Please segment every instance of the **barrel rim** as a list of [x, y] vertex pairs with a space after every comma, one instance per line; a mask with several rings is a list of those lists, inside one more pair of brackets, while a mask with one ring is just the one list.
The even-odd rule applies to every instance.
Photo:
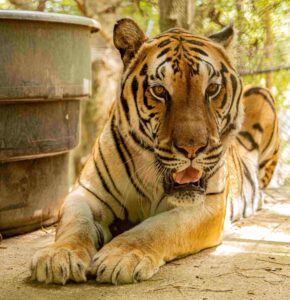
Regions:
[[22, 10], [0, 10], [0, 20], [13, 20], [34, 21], [38, 21], [56, 23], [69, 24], [85, 26], [90, 28], [91, 32], [95, 32], [99, 31], [101, 27], [99, 22], [93, 19], [85, 17], [72, 15], [63, 14], [55, 13], [50, 13], [30, 11]]

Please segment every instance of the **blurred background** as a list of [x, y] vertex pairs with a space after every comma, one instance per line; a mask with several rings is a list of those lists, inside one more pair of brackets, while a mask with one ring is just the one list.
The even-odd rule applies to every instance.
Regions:
[[207, 35], [218, 31], [230, 23], [234, 23], [237, 33], [237, 41], [233, 53], [236, 58], [236, 64], [245, 84], [259, 85], [269, 88], [274, 95], [279, 115], [282, 140], [280, 159], [276, 172], [271, 184], [272, 187], [290, 187], [290, 45], [290, 0], [156, 0], [5, 0], [0, 0], [0, 9], [17, 9], [70, 14], [84, 16], [97, 19], [103, 27], [99, 33], [93, 35], [92, 44], [93, 94], [90, 101], [82, 101], [81, 141], [78, 147], [71, 153], [70, 166], [70, 183], [74, 182], [86, 160], [96, 139], [104, 124], [111, 104], [115, 99], [122, 70], [122, 63], [112, 41], [112, 34], [114, 23], [122, 17], [129, 17], [135, 20], [149, 37], [172, 27], [181, 26], [192, 32]]

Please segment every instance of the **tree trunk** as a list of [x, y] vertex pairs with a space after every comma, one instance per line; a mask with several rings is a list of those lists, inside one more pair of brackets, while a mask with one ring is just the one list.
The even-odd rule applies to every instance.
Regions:
[[[237, 28], [237, 35], [236, 40], [234, 57], [237, 57], [236, 53], [242, 53], [246, 51], [244, 50], [248, 51], [244, 45], [242, 38], [245, 21], [244, 13], [243, 0], [237, 0], [235, 1], [236, 11], [236, 18], [234, 26]], [[239, 56], [239, 59], [236, 61], [238, 70], [239, 69], [241, 69], [245, 68], [246, 61], [245, 61], [243, 56]]]
[[9, 0], [10, 3], [15, 6], [16, 9], [29, 10], [31, 10], [44, 11], [47, 0], [40, 0], [36, 1], [26, 0]]
[[191, 31], [193, 27], [194, 9], [194, 0], [159, 0], [159, 12], [160, 10], [159, 23], [160, 31], [162, 32], [174, 27], [181, 27], [187, 30]]

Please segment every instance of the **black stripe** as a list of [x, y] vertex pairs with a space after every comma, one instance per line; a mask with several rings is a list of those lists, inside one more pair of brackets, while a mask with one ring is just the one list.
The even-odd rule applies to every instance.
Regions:
[[101, 181], [103, 187], [110, 196], [124, 209], [125, 213], [125, 215], [127, 215], [127, 211], [126, 208], [118, 199], [112, 192], [106, 182], [103, 176], [103, 175], [99, 169], [97, 165], [97, 163], [95, 159], [93, 158], [95, 166], [95, 168], [97, 172], [98, 176]]
[[237, 99], [237, 104], [236, 113], [233, 119], [234, 120], [231, 120], [231, 115], [230, 113], [235, 99], [238, 85], [235, 76], [232, 74], [230, 74], [230, 78], [232, 85], [232, 89], [233, 93], [231, 103], [229, 108], [227, 111], [223, 120], [226, 118], [227, 120], [226, 124], [222, 131], [222, 133], [221, 135], [223, 136], [232, 130], [236, 128], [235, 124], [229, 124], [231, 121], [235, 121], [238, 115], [238, 106], [240, 99], [242, 91], [240, 92], [239, 99]]
[[[196, 74], [199, 74], [199, 64], [196, 62], [189, 56], [185, 54], [184, 55], [184, 56], [189, 63], [190, 71], [190, 75], [192, 76]], [[176, 69], [176, 72], [181, 72], [180, 68]], [[179, 61], [178, 63], [178, 67], [179, 67]], [[194, 68], [195, 66], [196, 68], [196, 69]]]
[[156, 78], [161, 80], [161, 78], [159, 74], [159, 69], [167, 62], [171, 61], [172, 59], [171, 57], [167, 57], [164, 61], [159, 64], [156, 68], [155, 74]]
[[145, 129], [147, 127], [142, 123], [142, 119], [139, 110], [137, 102], [137, 94], [139, 86], [136, 76], [135, 76], [132, 81], [131, 85], [131, 89], [133, 94], [135, 106], [137, 113], [139, 121], [139, 128], [141, 132], [151, 140], [152, 140], [152, 137], [147, 133]]
[[172, 150], [164, 148], [158, 147], [159, 146], [155, 147], [157, 151], [158, 150], [171, 154], [172, 154]]
[[259, 131], [259, 132], [263, 133], [264, 131], [262, 127], [259, 123], [256, 123], [252, 125], [252, 128]]
[[145, 76], [142, 86], [143, 86], [143, 98], [144, 104], [148, 110], [151, 110], [155, 107], [153, 106], [148, 104], [148, 99], [146, 95], [146, 93], [148, 86], [148, 76]]
[[222, 144], [218, 144], [220, 145], [215, 146], [210, 149], [209, 148], [208, 154], [209, 154], [221, 148], [222, 147], [224, 146]]
[[183, 35], [184, 37], [196, 40], [196, 39], [199, 40], [205, 41], [208, 42], [209, 40], [208, 38], [197, 35], [194, 35], [187, 32], [183, 32]]
[[222, 150], [220, 153], [205, 157], [204, 160], [209, 160], [213, 159], [220, 158], [221, 154], [222, 156]]
[[245, 97], [252, 96], [250, 95], [257, 94], [263, 97], [263, 98], [270, 106], [273, 112], [275, 112], [275, 108], [273, 102], [270, 101], [269, 98], [273, 101], [272, 95], [271, 97], [268, 92], [269, 99], [263, 92], [264, 92], [268, 91], [261, 88], [255, 87], [253, 87], [244, 93], [244, 95]]
[[[228, 96], [227, 98], [227, 93], [225, 90], [221, 105], [219, 108], [220, 109], [224, 108], [225, 104], [226, 104]], [[224, 77], [224, 75], [221, 76]], [[225, 87], [225, 84], [224, 85]]]
[[203, 55], [204, 56], [208, 56], [208, 54], [204, 51], [199, 48], [193, 47], [188, 48], [193, 51]]
[[239, 105], [241, 100], [243, 90], [242, 89], [242, 82], [240, 78], [237, 79], [239, 79], [240, 87], [241, 88], [236, 103], [236, 111], [235, 115], [232, 120], [232, 122], [234, 122], [235, 123], [238, 116], [239, 111], [238, 107], [239, 109]]
[[97, 194], [83, 184], [79, 178], [78, 181], [79, 185], [90, 193], [94, 196], [104, 205], [110, 210], [114, 217], [114, 218], [118, 218], [116, 214], [112, 208], [103, 200], [97, 196]]
[[230, 111], [234, 102], [235, 96], [236, 96], [237, 88], [238, 86], [236, 77], [232, 74], [230, 74], [230, 81], [231, 79], [233, 93], [231, 105], [229, 111]]
[[[162, 196], [159, 200], [156, 206], [155, 211], [157, 210], [159, 206], [166, 196], [166, 194]], [[164, 191], [166, 190], [165, 186], [166, 184], [165, 180], [163, 183], [163, 187]]]
[[[225, 126], [222, 132], [222, 136], [223, 136], [236, 129], [236, 121], [238, 117], [239, 109], [238, 110], [241, 99], [242, 93], [242, 82], [240, 78], [239, 78], [241, 90], [240, 91], [238, 98], [236, 102], [236, 111], [235, 115], [232, 119], [232, 121], [230, 117], [231, 117], [230, 111], [232, 108], [234, 100], [234, 96], [231, 102], [231, 105], [226, 115], [226, 117], [227, 121]], [[229, 122], [232, 122], [230, 125]], [[221, 119], [224, 120], [225, 118]], [[228, 124], [228, 129], [227, 127]]]
[[140, 139], [134, 131], [129, 131], [129, 133], [135, 143], [139, 146], [145, 150], [147, 150], [151, 152], [154, 152], [154, 148], [149, 145], [145, 142]]
[[260, 94], [261, 92], [261, 88], [257, 87], [253, 87], [249, 88], [244, 94], [244, 97], [247, 97], [252, 95], [253, 94]]
[[168, 166], [170, 168], [177, 166], [180, 166], [184, 164], [179, 163], [181, 162], [173, 163], [169, 163], [162, 161], [158, 160], [158, 157], [157, 160], [155, 161], [157, 161], [163, 166]]
[[265, 160], [259, 164], [259, 169], [260, 169], [264, 168], [266, 164], [270, 161], [271, 161], [272, 158], [268, 158], [270, 159]]
[[[226, 88], [227, 80], [225, 74], [228, 73], [228, 70], [226, 66], [222, 63], [221, 64], [221, 68], [220, 72], [222, 77], [222, 83], [225, 88]], [[226, 103], [227, 97], [227, 93], [225, 90], [225, 94], [224, 96], [221, 104], [220, 109], [224, 108], [224, 107]]]
[[239, 137], [236, 137], [236, 139], [240, 145], [249, 151], [252, 151], [249, 149], [248, 148]]
[[203, 165], [205, 166], [209, 166], [205, 169], [207, 169], [207, 171], [211, 170], [217, 163], [220, 159], [219, 158], [213, 161], [205, 162], [203, 160]]
[[169, 47], [164, 49], [158, 54], [157, 58], [160, 58], [161, 57], [170, 51], [172, 49]]
[[[146, 95], [144, 94], [143, 98], [144, 100], [144, 104], [148, 110], [150, 110], [154, 109], [154, 106], [153, 106], [149, 104], [148, 103], [148, 99]], [[150, 115], [148, 120], [150, 120], [151, 116], [150, 118]]]
[[128, 103], [127, 99], [123, 96], [123, 92], [122, 90], [121, 99], [121, 104], [126, 117], [127, 122], [130, 124], [129, 109]]
[[225, 189], [221, 190], [223, 191], [218, 192], [206, 193], [206, 196], [214, 196], [222, 194], [225, 192]]
[[[262, 151], [262, 154], [266, 151], [272, 141], [274, 135], [277, 130], [277, 126], [273, 127], [269, 140], [266, 145]], [[275, 116], [275, 120], [274, 120], [276, 126], [276, 115]]]
[[205, 47], [206, 45], [203, 43], [199, 41], [193, 40], [185, 39], [183, 40], [187, 42], [187, 43], [199, 46], [201, 46]]
[[142, 68], [139, 74], [141, 76], [146, 76], [148, 71], [148, 67], [147, 63], [145, 63]]
[[115, 183], [112, 177], [107, 165], [101, 149], [100, 143], [97, 145], [100, 147], [98, 147], [100, 155], [102, 161], [108, 176], [114, 188], [119, 195], [122, 196], [121, 192], [120, 192], [115, 184]]
[[171, 40], [169, 39], [167, 39], [158, 44], [158, 47], [161, 48], [168, 45], [169, 43], [170, 45]]
[[[255, 141], [253, 137], [250, 132], [246, 131], [241, 131], [240, 130], [239, 135], [244, 138], [251, 144], [251, 148], [245, 147], [248, 151], [252, 151], [258, 149], [259, 147], [259, 146]], [[241, 141], [238, 138], [239, 142]], [[244, 146], [243, 143], [242, 145]]]
[[149, 114], [149, 120], [152, 119], [157, 115], [158, 115], [157, 111], [156, 113], [154, 113], [153, 112]]
[[229, 134], [231, 131], [236, 130], [236, 125], [234, 124], [229, 124], [226, 128], [222, 133], [222, 137], [224, 137], [224, 136]]
[[[125, 144], [123, 139], [121, 135], [117, 130], [117, 129], [114, 124], [114, 118], [112, 119], [111, 130], [112, 134], [117, 151], [121, 160], [122, 161], [129, 179], [137, 192], [139, 194], [145, 198], [148, 199], [144, 193], [142, 192], [133, 179], [131, 173], [130, 168], [129, 168], [124, 154], [122, 150], [120, 144], [123, 147], [130, 159], [129, 161], [131, 162], [134, 170], [135, 170], [135, 167], [133, 159], [131, 154]], [[136, 176], [138, 178], [137, 173]]]
[[138, 83], [136, 76], [134, 76], [134, 77], [131, 84], [131, 90], [133, 94], [134, 99], [136, 102], [137, 98], [137, 94], [139, 86]]
[[163, 156], [158, 153], [157, 155], [158, 157], [159, 158], [166, 161], [181, 161], [179, 160], [174, 158], [168, 157]]
[[[247, 166], [245, 162], [241, 159], [241, 162], [244, 168], [244, 172], [243, 172], [246, 178], [250, 184], [252, 188], [252, 197], [251, 202], [253, 206], [254, 202], [256, 191], [256, 187], [254, 182], [251, 176], [251, 173], [249, 171]], [[243, 212], [245, 213], [245, 211]], [[245, 216], [245, 214], [243, 215]]]

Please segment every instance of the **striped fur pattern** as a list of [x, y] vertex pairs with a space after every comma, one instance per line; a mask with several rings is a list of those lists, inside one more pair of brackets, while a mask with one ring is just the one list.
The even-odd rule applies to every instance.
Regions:
[[[280, 144], [278, 122], [274, 100], [269, 90], [264, 88], [247, 86], [243, 92], [244, 118], [243, 124], [233, 144], [229, 153], [229, 172], [232, 178], [231, 183], [231, 192], [228, 197], [229, 201], [228, 207], [230, 219], [233, 221], [252, 215], [255, 211], [262, 208], [262, 204], [261, 190], [267, 187], [271, 179], [277, 163]], [[241, 175], [237, 186], [235, 182], [236, 173]]]
[[[94, 276], [98, 282], [107, 282], [115, 284], [135, 282], [148, 279], [167, 261], [217, 245], [221, 242], [225, 218], [235, 220], [252, 214], [261, 207], [260, 188], [266, 187], [270, 180], [276, 164], [279, 146], [278, 124], [272, 96], [268, 90], [254, 87], [244, 88], [226, 49], [233, 37], [233, 29], [229, 27], [210, 38], [194, 35], [180, 29], [173, 29], [149, 40], [132, 20], [122, 19], [116, 26], [114, 32], [114, 42], [121, 55], [125, 67], [118, 100], [111, 110], [110, 117], [91, 154], [72, 192], [66, 197], [54, 244], [36, 253], [32, 261], [32, 278], [41, 282], [65, 284], [69, 280], [80, 282], [86, 281], [88, 273]], [[173, 174], [190, 167], [202, 174], [195, 188], [174, 189]]]

